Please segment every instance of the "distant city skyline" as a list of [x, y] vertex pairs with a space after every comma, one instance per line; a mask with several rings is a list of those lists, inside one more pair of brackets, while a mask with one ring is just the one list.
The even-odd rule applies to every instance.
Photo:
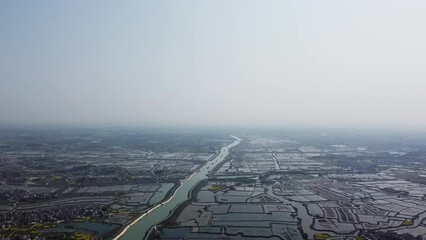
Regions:
[[254, 126], [277, 127], [354, 127], [416, 129], [426, 130], [426, 109], [423, 105], [426, 101], [426, 29], [423, 25], [426, 21], [426, 2], [385, 0], [371, 1], [264, 1], [237, 0], [125, 1], [18, 1], [6, 0], [0, 3], [0, 125], [20, 124], [25, 125], [73, 124], [90, 125]]

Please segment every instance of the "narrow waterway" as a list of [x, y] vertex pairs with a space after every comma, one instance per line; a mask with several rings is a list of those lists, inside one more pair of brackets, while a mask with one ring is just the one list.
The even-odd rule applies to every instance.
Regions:
[[163, 202], [154, 207], [142, 215], [136, 220], [130, 224], [119, 234], [113, 240], [123, 240], [144, 239], [147, 233], [151, 227], [159, 223], [168, 217], [175, 208], [189, 198], [189, 192], [201, 181], [207, 178], [209, 173], [219, 164], [223, 161], [229, 153], [229, 149], [238, 145], [241, 141], [239, 137], [232, 136], [235, 140], [234, 142], [226, 146], [224, 146], [216, 157], [208, 162], [199, 170], [188, 178], [181, 181], [180, 187], [176, 189], [173, 195]]

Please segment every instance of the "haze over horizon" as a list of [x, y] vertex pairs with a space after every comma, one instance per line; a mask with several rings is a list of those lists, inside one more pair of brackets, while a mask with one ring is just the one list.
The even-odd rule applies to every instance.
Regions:
[[250, 1], [246, 0], [116, 1], [0, 1], [0, 124], [93, 124], [255, 126], [326, 126], [385, 127], [426, 129], [426, 109], [423, 105], [426, 101], [426, 28], [425, 1], [397, 1], [393, 0], [363, 1]]

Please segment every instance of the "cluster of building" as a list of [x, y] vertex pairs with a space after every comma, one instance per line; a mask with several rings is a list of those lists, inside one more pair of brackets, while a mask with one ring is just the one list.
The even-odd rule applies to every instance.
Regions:
[[52, 193], [30, 193], [24, 190], [20, 189], [1, 189], [0, 187], [0, 200], [6, 201], [9, 202], [29, 202], [39, 200], [43, 200], [52, 199], [56, 197], [56, 194]]
[[15, 211], [4, 213], [0, 213], [0, 225], [3, 229], [7, 229], [17, 227], [30, 228], [36, 224], [53, 224], [61, 222], [67, 222], [80, 219], [93, 219], [105, 217], [109, 215], [107, 208], [103, 208], [83, 207], [68, 207], [58, 208], [42, 209], [31, 211]]

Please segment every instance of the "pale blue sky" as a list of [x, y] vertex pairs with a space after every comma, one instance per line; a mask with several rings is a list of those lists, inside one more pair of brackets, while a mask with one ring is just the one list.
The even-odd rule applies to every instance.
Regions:
[[426, 2], [382, 0], [330, 1], [209, 0], [96, 1], [77, 0], [69, 1], [30, 1], [2, 0], [0, 6], [0, 123], [128, 124], [203, 125], [217, 126], [373, 126], [426, 128], [426, 57]]

